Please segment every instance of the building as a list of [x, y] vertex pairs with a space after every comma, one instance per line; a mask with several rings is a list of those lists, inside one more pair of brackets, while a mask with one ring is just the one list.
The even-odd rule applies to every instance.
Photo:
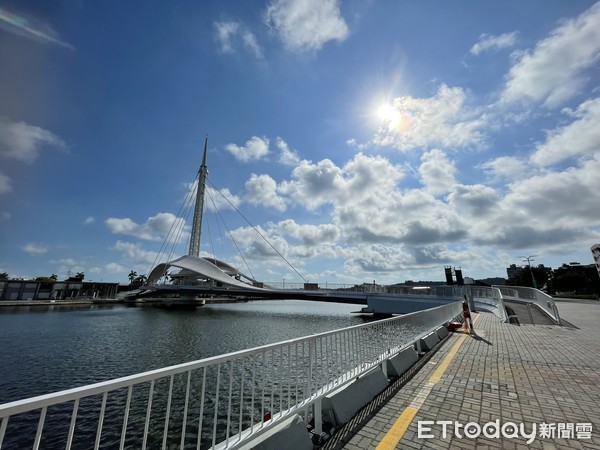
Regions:
[[594, 263], [598, 272], [598, 273], [600, 277], [600, 244], [596, 244], [591, 247], [591, 249], [592, 255], [594, 259]]
[[119, 289], [119, 283], [98, 282], [77, 280], [57, 281], [12, 280], [0, 281], [0, 301], [6, 300], [10, 301], [45, 300], [63, 300], [88, 299], [115, 299]]
[[523, 267], [519, 266], [516, 266], [516, 264], [511, 264], [506, 270], [509, 279], [514, 278], [520, 274], [523, 270]]

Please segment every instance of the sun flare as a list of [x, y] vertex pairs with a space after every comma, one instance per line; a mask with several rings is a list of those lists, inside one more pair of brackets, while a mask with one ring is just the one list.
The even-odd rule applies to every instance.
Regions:
[[379, 107], [377, 111], [377, 115], [381, 121], [391, 128], [395, 127], [399, 124], [401, 116], [399, 111], [394, 108], [393, 106], [388, 103], [384, 103]]

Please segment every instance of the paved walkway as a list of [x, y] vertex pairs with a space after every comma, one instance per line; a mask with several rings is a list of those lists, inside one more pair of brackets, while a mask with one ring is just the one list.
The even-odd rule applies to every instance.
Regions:
[[[548, 449], [581, 448], [600, 449], [600, 303], [571, 303], [561, 302], [557, 305], [562, 318], [574, 326], [523, 325], [519, 326], [500, 323], [494, 315], [486, 313], [477, 314], [475, 326], [477, 337], [456, 333], [448, 338], [428, 362], [401, 389], [402, 380], [395, 384], [362, 411], [327, 443], [326, 449], [461, 449]], [[465, 425], [471, 422], [478, 425], [468, 426], [466, 432], [476, 437], [466, 437], [464, 427], [455, 432], [455, 424]], [[525, 438], [520, 430], [514, 431], [509, 422], [524, 426]], [[418, 421], [431, 421], [420, 425], [422, 435], [433, 435], [432, 439], [419, 436]], [[453, 421], [447, 425], [447, 435], [443, 437], [444, 425], [435, 421]], [[517, 435], [509, 438], [502, 434]]]

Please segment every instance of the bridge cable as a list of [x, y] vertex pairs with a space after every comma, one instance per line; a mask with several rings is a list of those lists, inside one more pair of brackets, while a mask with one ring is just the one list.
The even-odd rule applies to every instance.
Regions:
[[[168, 247], [170, 236], [175, 234], [174, 229], [177, 223], [177, 219], [190, 213], [182, 212], [186, 206], [190, 203], [190, 197], [193, 191], [194, 182], [192, 182], [189, 190], [181, 204], [175, 220], [172, 224], [158, 252], [150, 269], [147, 273], [146, 278], [148, 278], [152, 269], [156, 266], [158, 261], [161, 259], [161, 255], [166, 254], [166, 248]], [[166, 275], [166, 269], [165, 271], [162, 276]]]
[[[226, 230], [229, 237], [233, 243], [237, 250], [239, 255], [243, 261], [245, 265], [253, 280], [256, 281], [256, 279], [245, 258], [234, 237], [233, 236], [220, 212], [220, 211], [217, 207], [215, 202], [209, 190], [206, 191], [209, 192], [209, 197], [212, 203], [216, 213], [219, 218], [223, 224]], [[217, 191], [222, 195], [224, 194]]]
[[295, 273], [303, 279], [306, 284], [309, 281], [297, 271], [291, 264], [271, 243], [249, 220], [225, 195], [216, 189], [213, 183], [207, 178], [207, 181], [218, 191], [221, 195], [234, 209], [261, 237], [288, 265]]

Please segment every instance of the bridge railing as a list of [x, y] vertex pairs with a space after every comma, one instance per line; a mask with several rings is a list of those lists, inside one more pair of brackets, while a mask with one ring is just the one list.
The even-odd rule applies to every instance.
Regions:
[[493, 286], [499, 289], [504, 299], [510, 301], [514, 301], [524, 303], [532, 303], [536, 305], [557, 323], [560, 323], [560, 317], [553, 298], [538, 289], [518, 286]]
[[273, 427], [292, 415], [301, 413], [308, 424], [312, 419], [317, 433], [321, 427], [321, 399], [330, 392], [350, 382], [447, 322], [461, 314], [461, 303], [457, 302], [415, 313], [222, 355], [77, 388], [0, 405], [0, 448], [67, 448], [139, 448], [143, 449], [190, 448], [236, 448]]
[[496, 287], [470, 285], [465, 287], [466, 291], [468, 292], [475, 304], [476, 309], [482, 309], [495, 314], [503, 322], [508, 322], [508, 316], [505, 307], [501, 290]]

